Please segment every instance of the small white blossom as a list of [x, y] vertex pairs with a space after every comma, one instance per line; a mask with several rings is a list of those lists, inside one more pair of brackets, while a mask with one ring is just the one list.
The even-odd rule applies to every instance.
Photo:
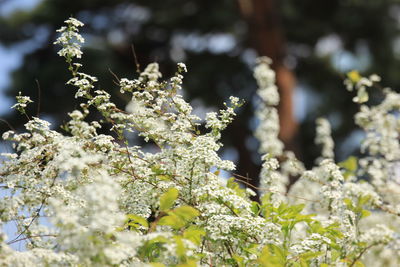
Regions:
[[331, 136], [331, 127], [328, 120], [327, 120], [323, 118], [318, 118], [316, 121], [317, 126], [316, 129], [316, 134], [315, 143], [322, 146], [322, 158], [328, 158], [333, 159], [334, 157], [334, 142]]
[[16, 96], [17, 101], [18, 102], [11, 107], [13, 109], [15, 109], [22, 113], [25, 113], [25, 109], [29, 103], [33, 103], [29, 96], [22, 96], [21, 93], [20, 91], [18, 96]]

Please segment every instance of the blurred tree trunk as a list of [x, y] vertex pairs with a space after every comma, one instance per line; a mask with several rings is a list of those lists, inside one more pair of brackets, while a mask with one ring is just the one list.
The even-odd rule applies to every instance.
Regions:
[[[278, 109], [280, 120], [280, 131], [279, 138], [284, 142], [286, 149], [291, 150], [298, 154], [297, 146], [295, 141], [297, 134], [298, 125], [294, 117], [293, 106], [293, 100], [294, 88], [296, 83], [296, 79], [292, 71], [287, 68], [283, 62], [286, 52], [286, 43], [281, 23], [278, 5], [276, 0], [238, 0], [241, 13], [248, 24], [249, 30], [249, 41], [251, 46], [257, 51], [260, 56], [269, 56], [273, 61], [272, 67], [276, 73], [276, 79], [280, 94], [281, 101]], [[256, 186], [259, 181], [253, 181]]]

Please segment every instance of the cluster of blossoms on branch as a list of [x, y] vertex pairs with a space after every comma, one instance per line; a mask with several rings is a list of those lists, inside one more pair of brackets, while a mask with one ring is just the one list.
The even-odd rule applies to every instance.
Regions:
[[[137, 79], [122, 78], [118, 80], [121, 93], [127, 94], [132, 98], [124, 111], [111, 102], [109, 93], [103, 90], [95, 90], [97, 79], [77, 70], [83, 66], [73, 61], [82, 55], [80, 45], [83, 41], [78, 29], [84, 24], [71, 17], [60, 30], [61, 35], [55, 43], [62, 45], [59, 55], [65, 58], [73, 77], [66, 83], [77, 88], [76, 97], [82, 100], [80, 108], [69, 113], [71, 119], [64, 127], [68, 135], [52, 130], [48, 122], [36, 117], [30, 118], [24, 110], [30, 98], [18, 96], [15, 108], [29, 118], [23, 133], [8, 131], [3, 134], [3, 139], [12, 142], [15, 153], [3, 153], [4, 160], [0, 168], [0, 227], [15, 222], [17, 234], [8, 237], [0, 229], [0, 266], [363, 266], [362, 261], [371, 266], [398, 266], [400, 262], [400, 180], [397, 176], [400, 161], [399, 124], [400, 95], [386, 88], [383, 102], [375, 106], [365, 105], [368, 99], [367, 88], [380, 80], [376, 76], [366, 79], [354, 72], [349, 74], [346, 84], [349, 89], [356, 88], [358, 96], [353, 100], [362, 104], [355, 122], [367, 132], [361, 147], [365, 155], [359, 159], [352, 157], [338, 164], [334, 162], [333, 144], [329, 121], [318, 119], [316, 144], [322, 146], [322, 154], [314, 168], [308, 171], [292, 152], [286, 150], [278, 138], [279, 126], [277, 109], [279, 97], [269, 59], [261, 58], [253, 72], [259, 87], [258, 93], [262, 103], [256, 113], [261, 123], [255, 133], [259, 140], [263, 163], [260, 178], [260, 188], [245, 188], [236, 176], [223, 183], [218, 170], [232, 171], [236, 168], [233, 162], [221, 159], [219, 155], [221, 133], [235, 117], [235, 110], [243, 103], [234, 96], [222, 111], [208, 113], [204, 121], [192, 114], [192, 107], [180, 94], [186, 66], [179, 62], [174, 77], [163, 80], [157, 63], [149, 64]], [[128, 145], [126, 134], [136, 133], [155, 148], [151, 150]], [[101, 121], [88, 121], [87, 116], [95, 108], [102, 116]], [[257, 189], [261, 195], [260, 203], [249, 200]], [[109, 126], [113, 134], [101, 134], [98, 129]], [[25, 242], [25, 250], [19, 251], [12, 247], [20, 242]], [[300, 177], [286, 192], [290, 177]]]

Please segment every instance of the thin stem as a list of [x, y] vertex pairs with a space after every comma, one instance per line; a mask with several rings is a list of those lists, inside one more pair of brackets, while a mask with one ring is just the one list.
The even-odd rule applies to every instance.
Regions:
[[362, 256], [367, 250], [376, 245], [377, 244], [371, 244], [371, 245], [363, 249], [360, 253], [352, 262], [349, 266], [349, 267], [353, 267], [356, 263]]
[[42, 235], [36, 235], [28, 236], [23, 238], [17, 239], [15, 239], [7, 243], [8, 244], [10, 245], [11, 244], [22, 241], [33, 238], [40, 237], [57, 237], [57, 235], [53, 234], [46, 234]]

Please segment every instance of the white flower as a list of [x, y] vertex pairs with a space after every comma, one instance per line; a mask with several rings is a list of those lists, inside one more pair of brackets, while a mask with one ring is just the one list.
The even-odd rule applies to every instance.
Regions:
[[334, 142], [331, 136], [331, 127], [329, 121], [323, 118], [318, 118], [316, 121], [317, 126], [316, 129], [316, 134], [315, 143], [322, 146], [322, 158], [328, 158], [333, 159], [334, 157]]

